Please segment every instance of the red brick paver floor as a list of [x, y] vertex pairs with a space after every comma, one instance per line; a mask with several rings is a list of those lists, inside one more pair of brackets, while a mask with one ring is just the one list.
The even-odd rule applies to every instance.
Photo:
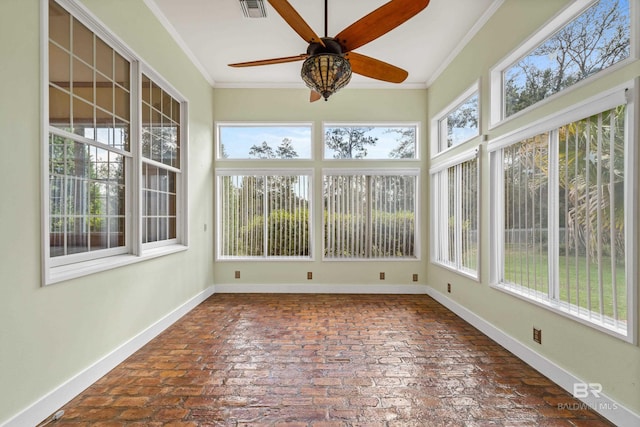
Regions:
[[53, 426], [311, 426], [315, 427], [366, 426], [588, 426], [610, 425], [597, 414], [584, 407], [566, 392], [429, 297], [422, 295], [313, 295], [215, 294], [64, 407], [65, 415]]

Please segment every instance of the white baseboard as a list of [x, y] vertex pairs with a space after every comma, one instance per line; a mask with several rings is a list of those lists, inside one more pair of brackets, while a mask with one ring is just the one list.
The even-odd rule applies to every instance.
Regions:
[[44, 421], [49, 416], [122, 362], [187, 313], [214, 293], [214, 288], [211, 286], [198, 294], [111, 352], [52, 391], [45, 395], [29, 406], [5, 422], [0, 423], [0, 427], [15, 427], [34, 426]]
[[352, 284], [299, 284], [221, 284], [215, 285], [215, 293], [306, 293], [329, 294], [427, 294], [427, 286], [415, 284]]
[[[567, 391], [573, 393], [574, 384], [588, 382], [575, 376], [558, 365], [542, 356], [458, 303], [428, 286], [427, 294], [515, 355]], [[589, 407], [620, 427], [635, 427], [640, 426], [640, 416], [612, 399], [601, 393], [597, 399], [589, 398], [579, 399], [584, 403], [584, 407]]]

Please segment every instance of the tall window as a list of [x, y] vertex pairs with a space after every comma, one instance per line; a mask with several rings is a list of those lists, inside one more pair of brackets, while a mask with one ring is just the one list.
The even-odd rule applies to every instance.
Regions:
[[253, 170], [248, 174], [241, 174], [231, 171], [220, 171], [217, 182], [218, 194], [218, 259], [245, 258], [309, 258], [311, 254], [310, 240], [310, 173], [302, 174], [295, 172]]
[[498, 247], [495, 279], [500, 287], [543, 303], [561, 312], [608, 330], [628, 337], [628, 311], [632, 306], [627, 285], [632, 278], [627, 277], [625, 267], [629, 259], [627, 225], [634, 216], [628, 214], [626, 204], [633, 196], [625, 179], [630, 162], [627, 157], [629, 143], [625, 130], [627, 106], [619, 105], [582, 119], [578, 119], [537, 134], [504, 144], [492, 154], [494, 179], [492, 187], [501, 202], [493, 213], [495, 236], [501, 236], [501, 243]]
[[125, 178], [131, 167], [130, 132], [130, 62], [108, 45], [58, 4], [52, 1], [49, 4], [49, 240], [49, 254], [57, 264], [99, 256], [106, 251], [111, 254], [125, 252], [129, 220], [125, 216], [127, 205], [126, 194], [130, 184]]
[[456, 158], [451, 161], [432, 169], [432, 204], [433, 226], [432, 253], [433, 261], [476, 278], [478, 271], [478, 196], [479, 181], [478, 176], [479, 170], [476, 150], [465, 152], [461, 158]]
[[496, 123], [565, 89], [631, 56], [631, 35], [630, 0], [600, 0], [585, 10], [581, 10], [586, 2], [575, 2], [520, 48], [498, 65], [492, 74], [492, 121]]
[[[184, 243], [185, 218], [181, 205], [185, 203], [183, 193], [181, 147], [183, 139], [183, 104], [176, 95], [169, 95], [167, 84], [135, 70], [145, 68], [128, 49], [115, 40], [78, 6], [73, 3], [50, 0], [48, 4], [48, 104], [46, 153], [47, 163], [46, 237], [44, 250], [47, 266], [44, 283], [51, 283], [131, 262], [130, 256], [126, 261], [113, 255], [132, 255], [144, 257], [144, 243], [165, 244]], [[142, 117], [142, 124], [131, 112], [133, 104], [138, 104]], [[134, 134], [133, 129], [142, 129], [142, 135]], [[107, 259], [98, 263], [90, 263], [99, 258]], [[141, 91], [131, 90], [141, 86]]]
[[[228, 259], [266, 260], [279, 259], [310, 259], [313, 253], [311, 220], [312, 190], [312, 170], [296, 168], [296, 166], [307, 165], [312, 156], [311, 147], [312, 124], [308, 123], [289, 124], [269, 123], [219, 123], [217, 127], [218, 162], [216, 187], [217, 195], [217, 259], [223, 260]], [[274, 161], [287, 162], [288, 168], [266, 169], [265, 165]]]
[[372, 173], [347, 174], [342, 170], [330, 170], [324, 172], [323, 198], [324, 212], [324, 256], [328, 259], [408, 258], [416, 258], [415, 242], [416, 238], [416, 205], [417, 171], [387, 172], [390, 174]]
[[142, 159], [143, 163], [142, 172], [142, 242], [147, 243], [177, 239], [178, 194], [179, 182], [181, 178], [180, 163], [180, 117], [181, 107], [180, 103], [143, 73], [142, 78]]

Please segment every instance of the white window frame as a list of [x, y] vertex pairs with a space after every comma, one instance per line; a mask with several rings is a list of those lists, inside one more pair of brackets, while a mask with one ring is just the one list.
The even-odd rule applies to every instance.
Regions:
[[[49, 98], [48, 94], [49, 80], [49, 57], [48, 53], [49, 35], [48, 17], [49, 9], [49, 0], [41, 0], [40, 7], [41, 78], [42, 83], [41, 98], [41, 130], [42, 210], [41, 214], [42, 250], [42, 285], [44, 286], [185, 250], [188, 248], [187, 175], [188, 141], [187, 125], [188, 121], [188, 101], [147, 65], [143, 63], [139, 56], [114, 34], [109, 31], [86, 7], [76, 0], [54, 0], [61, 6], [130, 63], [131, 86], [130, 91], [130, 152], [126, 153], [126, 209], [125, 246], [116, 250], [103, 250], [94, 252], [51, 258], [49, 238], [50, 223], [49, 214], [49, 133], [66, 134], [49, 126]], [[141, 224], [140, 205], [142, 198], [141, 191], [141, 110], [140, 106], [141, 70], [151, 77], [176, 99], [181, 103], [181, 163], [180, 172], [183, 176], [177, 184], [178, 195], [177, 206], [178, 215], [177, 226], [178, 239], [143, 246], [141, 242]], [[74, 140], [82, 140], [82, 136], [72, 135]], [[86, 143], [96, 144], [87, 138]]]
[[629, 0], [630, 10], [630, 38], [631, 44], [629, 57], [562, 90], [505, 118], [504, 86], [503, 77], [504, 71], [524, 57], [556, 32], [598, 1], [599, 0], [576, 0], [570, 3], [547, 22], [538, 30], [495, 65], [490, 71], [490, 93], [489, 130], [523, 115], [527, 112], [545, 105], [594, 81], [612, 73], [640, 58], [640, 43], [637, 39], [640, 35], [640, 0]]
[[[302, 261], [306, 262], [315, 260], [314, 243], [314, 178], [314, 173], [313, 169], [305, 168], [296, 169], [292, 168], [281, 169], [267, 168], [222, 168], [216, 170], [216, 237], [215, 260], [220, 262], [233, 261]], [[222, 256], [221, 251], [223, 230], [221, 221], [223, 208], [220, 181], [220, 177], [227, 176], [238, 176], [260, 176], [264, 177], [275, 176], [307, 176], [309, 185], [309, 205], [308, 209], [309, 215], [308, 240], [309, 252], [309, 256]], [[269, 243], [265, 240], [265, 246]]]
[[[144, 253], [145, 251], [173, 245], [188, 245], [188, 222], [187, 218], [188, 184], [187, 180], [188, 172], [188, 124], [188, 102], [172, 85], [146, 64], [139, 63], [140, 71], [136, 80], [138, 87], [136, 92], [138, 96], [135, 103], [136, 119], [132, 119], [138, 128], [132, 134], [136, 135], [137, 142], [135, 148], [139, 165], [136, 176], [140, 181], [142, 177], [142, 165], [145, 163], [171, 172], [176, 173], [176, 238], [143, 243], [137, 253]], [[144, 157], [141, 152], [141, 128], [142, 118], [140, 93], [141, 89], [141, 74], [145, 75], [180, 104], [180, 147], [179, 151], [180, 161], [179, 169]], [[139, 193], [139, 205], [144, 202], [141, 182], [137, 189]], [[142, 215], [137, 215], [139, 231], [142, 227]], [[140, 236], [135, 243], [141, 242]], [[141, 235], [141, 231], [137, 235]]]
[[[482, 111], [481, 104], [480, 81], [477, 80], [443, 109], [433, 116], [430, 124], [431, 132], [431, 158], [434, 159], [457, 147], [475, 139], [481, 135]], [[478, 95], [478, 128], [476, 134], [450, 147], [448, 146], [447, 139], [448, 134], [446, 124], [446, 120], [449, 115], [456, 110], [474, 95]]]
[[[322, 123], [322, 161], [327, 162], [413, 162], [421, 160], [420, 145], [420, 122], [407, 122], [343, 122], [327, 121]], [[364, 158], [360, 159], [354, 158], [349, 159], [345, 158], [337, 159], [326, 157], [326, 146], [325, 137], [327, 128], [340, 128], [342, 127], [367, 127], [380, 128], [403, 127], [415, 129], [415, 156], [412, 158]]]
[[[480, 146], [466, 150], [435, 165], [429, 171], [431, 178], [431, 240], [431, 263], [448, 269], [478, 281], [480, 277], [481, 256], [480, 249], [480, 204], [481, 196], [480, 173]], [[448, 251], [448, 243], [439, 237], [445, 232], [443, 228], [448, 229], [448, 215], [441, 215], [442, 210], [437, 208], [444, 203], [449, 204], [449, 190], [448, 182], [441, 180], [440, 173], [445, 173], [450, 169], [476, 158], [477, 166], [476, 186], [477, 186], [476, 208], [477, 234], [477, 248], [476, 252], [478, 257], [475, 271], [462, 266], [461, 253], [462, 249], [460, 236], [456, 236], [457, 244], [456, 243], [457, 252], [453, 264], [439, 259], [439, 254]], [[460, 209], [456, 209], [455, 216], [456, 224], [460, 224], [462, 216]], [[461, 200], [456, 197], [456, 205], [461, 205]], [[460, 231], [456, 227], [456, 232]]]
[[[640, 220], [637, 215], [640, 199], [636, 188], [639, 183], [640, 169], [639, 149], [637, 143], [640, 130], [637, 106], [640, 101], [640, 77], [635, 80], [613, 88], [550, 116], [534, 122], [523, 128], [492, 140], [487, 144], [490, 155], [490, 203], [491, 207], [490, 220], [490, 282], [492, 287], [515, 296], [596, 329], [634, 344], [638, 343], [638, 279], [640, 270], [637, 261], [640, 249], [638, 235]], [[504, 256], [504, 194], [500, 189], [504, 188], [503, 171], [502, 148], [534, 136], [547, 132], [553, 132], [558, 128], [572, 122], [586, 118], [625, 103], [627, 104], [625, 127], [625, 182], [624, 186], [625, 208], [625, 259], [627, 302], [627, 326], [626, 333], [589, 317], [568, 309], [567, 304], [544, 295], [540, 295], [525, 288], [520, 289], [502, 283]], [[553, 201], [549, 200], [549, 210], [558, 210]], [[550, 272], [553, 272], [557, 263], [550, 263]]]
[[[313, 145], [315, 129], [314, 123], [309, 121], [295, 122], [254, 122], [250, 121], [232, 122], [220, 121], [215, 124], [216, 131], [215, 150], [215, 158], [217, 162], [273, 162], [284, 161], [288, 162], [307, 161], [314, 160], [315, 151]], [[309, 150], [310, 148], [310, 157], [287, 159], [263, 159], [246, 157], [246, 158], [222, 158], [220, 129], [224, 127], [235, 127], [242, 128], [263, 127], [267, 128], [290, 127], [308, 127], [310, 131]]]
[[[421, 178], [421, 173], [419, 168], [392, 168], [386, 169], [382, 168], [378, 169], [364, 168], [323, 168], [322, 171], [323, 182], [325, 176], [351, 176], [355, 175], [372, 176], [416, 176], [414, 201], [415, 199], [414, 228], [414, 257], [394, 257], [382, 258], [378, 257], [360, 258], [346, 258], [329, 257], [325, 256], [324, 235], [322, 237], [323, 242], [322, 253], [322, 257], [323, 261], [336, 262], [397, 262], [413, 262], [421, 260], [420, 238], [421, 234], [420, 223], [419, 219], [421, 216], [420, 212]], [[326, 229], [325, 217], [323, 214], [322, 226], [322, 230]], [[322, 204], [324, 204], [324, 196], [321, 190]]]

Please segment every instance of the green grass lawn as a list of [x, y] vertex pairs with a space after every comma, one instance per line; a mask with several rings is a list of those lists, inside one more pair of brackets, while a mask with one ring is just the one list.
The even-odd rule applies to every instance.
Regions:
[[[600, 274], [598, 270], [598, 264], [591, 259], [588, 265], [585, 256], [561, 256], [559, 262], [559, 300], [584, 308], [589, 308], [593, 311], [600, 313], [600, 293], [599, 286]], [[518, 284], [544, 293], [548, 293], [548, 261], [547, 254], [513, 250], [505, 250], [505, 281]], [[602, 297], [603, 313], [607, 316], [614, 318], [614, 294], [613, 277], [610, 258], [603, 258], [601, 263], [602, 287]], [[617, 264], [615, 268], [615, 290], [617, 310], [617, 318], [621, 320], [627, 320], [626, 282], [624, 265]]]

